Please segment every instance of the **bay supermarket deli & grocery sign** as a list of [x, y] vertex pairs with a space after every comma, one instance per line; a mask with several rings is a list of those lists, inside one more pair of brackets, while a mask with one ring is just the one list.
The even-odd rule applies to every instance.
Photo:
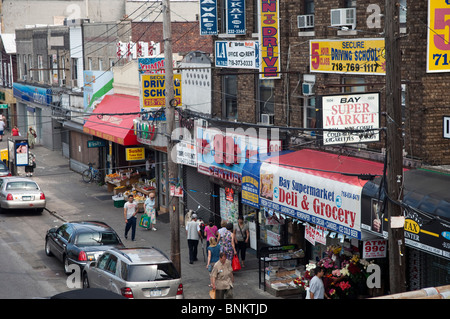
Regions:
[[310, 72], [335, 73], [356, 74], [379, 75], [385, 75], [385, 43], [384, 39], [371, 38], [371, 39], [332, 40], [310, 40]]
[[262, 163], [260, 171], [260, 204], [270, 209], [273, 209], [279, 212], [323, 227], [329, 230], [334, 231], [359, 239], [361, 238], [361, 199], [362, 187], [357, 185], [353, 185], [291, 169], [282, 167], [267, 163]]

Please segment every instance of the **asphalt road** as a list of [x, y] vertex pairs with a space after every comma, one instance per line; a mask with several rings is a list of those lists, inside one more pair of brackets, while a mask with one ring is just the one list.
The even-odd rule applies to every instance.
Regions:
[[[170, 256], [170, 228], [168, 214], [163, 214], [157, 218], [157, 231], [148, 231], [138, 227], [137, 231], [136, 242], [125, 240], [123, 234], [124, 224], [123, 209], [114, 207], [111, 193], [107, 193], [107, 187], [84, 183], [80, 175], [70, 170], [68, 160], [61, 156], [60, 152], [49, 150], [43, 147], [36, 147], [33, 151], [37, 158], [37, 167], [33, 177], [44, 190], [47, 201], [47, 209], [41, 214], [25, 212], [0, 212], [0, 298], [45, 298], [60, 292], [68, 291], [67, 277], [63, 272], [63, 265], [55, 258], [46, 256], [44, 250], [44, 242], [47, 229], [61, 225], [64, 221], [87, 220], [96, 220], [105, 222], [114, 228], [128, 247], [147, 246], [156, 246]], [[209, 277], [199, 244], [198, 261], [191, 266], [188, 262], [187, 240], [182, 225], [180, 231], [181, 242], [180, 243], [182, 267], [181, 272], [186, 299], [209, 299]], [[239, 299], [274, 299], [272, 295], [258, 288], [258, 264], [254, 253], [249, 251], [245, 268], [235, 274], [234, 298]], [[19, 168], [19, 175], [24, 175], [23, 168]], [[0, 148], [4, 148], [5, 142], [1, 142]]]

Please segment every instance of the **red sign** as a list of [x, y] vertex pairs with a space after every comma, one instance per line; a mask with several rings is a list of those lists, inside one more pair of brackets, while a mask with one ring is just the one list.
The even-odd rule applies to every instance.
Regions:
[[384, 258], [386, 257], [387, 245], [387, 241], [385, 240], [370, 240], [368, 241], [364, 241], [363, 246], [363, 258], [367, 259], [376, 258]]

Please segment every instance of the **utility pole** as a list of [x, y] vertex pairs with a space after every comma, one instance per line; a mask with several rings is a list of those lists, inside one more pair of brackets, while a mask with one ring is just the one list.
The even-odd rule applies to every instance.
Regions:
[[176, 144], [171, 137], [175, 127], [175, 109], [176, 103], [174, 103], [173, 61], [172, 48], [171, 13], [170, 12], [170, 0], [163, 0], [163, 30], [164, 50], [165, 86], [165, 112], [167, 124], [166, 131], [168, 137], [167, 162], [168, 171], [167, 175], [168, 179], [170, 225], [171, 239], [171, 250], [170, 257], [181, 276], [180, 242], [179, 204], [178, 197], [174, 196], [170, 196], [170, 185], [178, 183], [178, 169], [176, 161], [175, 163], [176, 158], [172, 158], [172, 151]]
[[404, 228], [391, 228], [391, 219], [402, 215], [402, 210], [400, 206], [392, 201], [401, 201], [403, 197], [401, 187], [403, 183], [403, 154], [402, 131], [401, 100], [401, 59], [399, 29], [399, 8], [398, 1], [390, 0], [385, 0], [385, 50], [386, 54], [385, 58], [386, 62], [386, 112], [387, 130], [386, 134], [387, 138], [386, 142], [387, 160], [387, 193], [390, 200], [387, 200], [388, 219], [389, 229], [388, 236], [390, 291], [391, 294], [400, 293], [406, 291], [405, 282], [405, 257]]

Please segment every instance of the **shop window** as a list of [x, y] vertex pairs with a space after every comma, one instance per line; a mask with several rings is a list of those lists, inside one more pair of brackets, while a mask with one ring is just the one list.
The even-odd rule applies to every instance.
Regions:
[[282, 230], [283, 232], [284, 219], [277, 217], [275, 213], [262, 210], [259, 215], [259, 221], [260, 235], [259, 239], [261, 242], [270, 246], [278, 246], [282, 244]]
[[237, 99], [237, 75], [225, 75], [223, 78], [223, 95], [224, 113], [226, 118], [230, 120], [234, 120], [238, 118]]
[[43, 57], [42, 55], [38, 55], [37, 57], [38, 67], [38, 80], [39, 82], [43, 82], [44, 80], [43, 61]]

